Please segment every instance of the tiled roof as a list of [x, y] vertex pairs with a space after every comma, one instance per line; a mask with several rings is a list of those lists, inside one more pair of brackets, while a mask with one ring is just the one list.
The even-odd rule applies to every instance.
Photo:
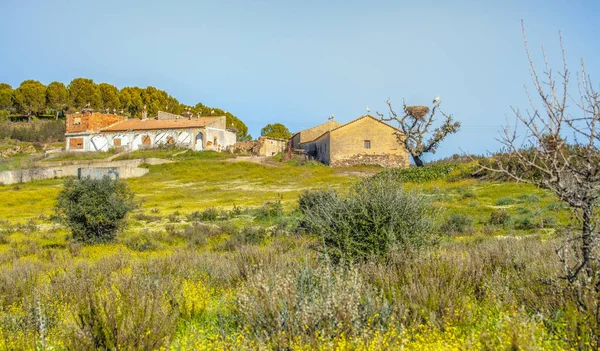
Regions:
[[143, 120], [135, 118], [124, 121], [100, 130], [103, 132], [113, 132], [133, 130], [149, 130], [172, 129], [199, 128], [207, 126], [219, 118], [217, 117], [205, 117], [201, 118], [188, 120], [189, 119], [181, 120], [163, 120], [149, 119]]
[[310, 142], [313, 142], [319, 139], [325, 135], [332, 132], [345, 127], [353, 123], [365, 118], [370, 118], [380, 123], [384, 124], [384, 125], [393, 129], [400, 133], [402, 133], [403, 132], [399, 129], [383, 121], [372, 116], [367, 114], [357, 118], [349, 122], [339, 126], [331, 130], [324, 133], [313, 140]]

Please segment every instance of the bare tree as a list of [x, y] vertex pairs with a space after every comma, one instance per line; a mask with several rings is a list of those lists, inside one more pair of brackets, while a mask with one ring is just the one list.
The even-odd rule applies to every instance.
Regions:
[[403, 115], [399, 116], [393, 108], [389, 98], [386, 102], [389, 108], [388, 118], [379, 112], [376, 112], [382, 121], [396, 121], [401, 131], [396, 133], [398, 141], [411, 155], [416, 166], [423, 167], [422, 155], [426, 153], [435, 153], [441, 142], [450, 134], [456, 133], [461, 126], [460, 122], [453, 121], [453, 116], [440, 112], [445, 118], [444, 124], [430, 131], [435, 121], [435, 115], [438, 110], [441, 103], [438, 95], [433, 102], [434, 105], [432, 109], [426, 106], [407, 106], [403, 100]]
[[[523, 38], [530, 67], [530, 73], [535, 91], [534, 95], [525, 87], [530, 106], [525, 112], [513, 107], [516, 120], [515, 125], [506, 127], [500, 140], [504, 146], [503, 153], [494, 156], [489, 164], [481, 163], [482, 169], [501, 173], [520, 182], [529, 183], [549, 189], [573, 209], [580, 224], [580, 231], [558, 250], [565, 270], [564, 278], [575, 293], [580, 308], [592, 313], [596, 320], [596, 332], [600, 323], [600, 287], [597, 222], [598, 218], [598, 201], [600, 194], [600, 97], [586, 72], [584, 63], [581, 59], [581, 71], [577, 75], [577, 88], [574, 93], [570, 87], [570, 75], [562, 39], [559, 33], [562, 58], [562, 68], [558, 73], [551, 70], [543, 47], [543, 72], [539, 74], [532, 58], [522, 21]], [[600, 347], [600, 336], [596, 335], [596, 342]], [[537, 94], [538, 104], [533, 99]]]

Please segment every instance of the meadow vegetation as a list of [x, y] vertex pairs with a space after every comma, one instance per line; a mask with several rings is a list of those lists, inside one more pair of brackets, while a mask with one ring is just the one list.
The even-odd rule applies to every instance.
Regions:
[[532, 350], [593, 349], [595, 333], [594, 317], [581, 312], [559, 277], [562, 271], [555, 252], [574, 224], [571, 214], [551, 192], [528, 185], [473, 178], [468, 164], [442, 171], [428, 167], [372, 174], [383, 169], [360, 168], [339, 170], [312, 164], [230, 162], [227, 154], [190, 152], [165, 155], [175, 162], [150, 166], [148, 176], [126, 180], [140, 206], [128, 216], [128, 223], [110, 243], [87, 245], [72, 240], [67, 228], [54, 219], [55, 200], [65, 185], [63, 179], [47, 180], [12, 186], [0, 186], [2, 229], [0, 233], [0, 349], [107, 350], [161, 349], [166, 350], [240, 349], [349, 350], [399, 349], [412, 350]]

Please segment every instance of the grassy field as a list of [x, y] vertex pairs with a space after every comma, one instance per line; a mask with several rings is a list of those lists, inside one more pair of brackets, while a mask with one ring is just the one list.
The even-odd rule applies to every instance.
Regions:
[[[373, 167], [334, 169], [317, 164], [232, 162], [230, 154], [164, 151], [157, 155], [177, 162], [152, 166], [148, 175], [127, 181], [141, 205], [114, 244], [84, 246], [70, 241], [68, 230], [52, 220], [54, 202], [64, 183], [59, 179], [0, 187], [0, 216], [4, 230], [0, 231], [0, 349], [167, 349], [171, 350], [232, 349], [354, 350], [401, 349], [409, 350], [584, 349], [591, 347], [585, 320], [555, 287], [541, 282], [561, 272], [554, 250], [560, 244], [560, 231], [571, 224], [570, 214], [550, 192], [523, 184], [482, 181], [469, 178], [453, 181], [441, 179], [422, 183], [408, 182], [403, 186], [430, 199], [437, 210], [436, 222], [445, 230], [439, 245], [413, 256], [395, 255], [384, 262], [371, 261], [335, 267], [322, 257], [318, 238], [298, 229], [297, 200], [301, 192], [312, 189], [347, 189], [358, 180], [381, 170]], [[126, 157], [157, 157], [156, 153], [141, 151]]]

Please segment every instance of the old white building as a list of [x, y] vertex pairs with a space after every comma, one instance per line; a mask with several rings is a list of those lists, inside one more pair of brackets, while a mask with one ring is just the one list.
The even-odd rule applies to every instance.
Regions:
[[226, 129], [226, 116], [188, 118], [161, 112], [157, 118], [141, 119], [129, 119], [124, 116], [91, 112], [67, 115], [66, 128], [66, 151], [106, 151], [111, 148], [126, 150], [135, 150], [172, 144], [198, 151], [207, 150], [224, 151], [236, 143], [236, 134]]

